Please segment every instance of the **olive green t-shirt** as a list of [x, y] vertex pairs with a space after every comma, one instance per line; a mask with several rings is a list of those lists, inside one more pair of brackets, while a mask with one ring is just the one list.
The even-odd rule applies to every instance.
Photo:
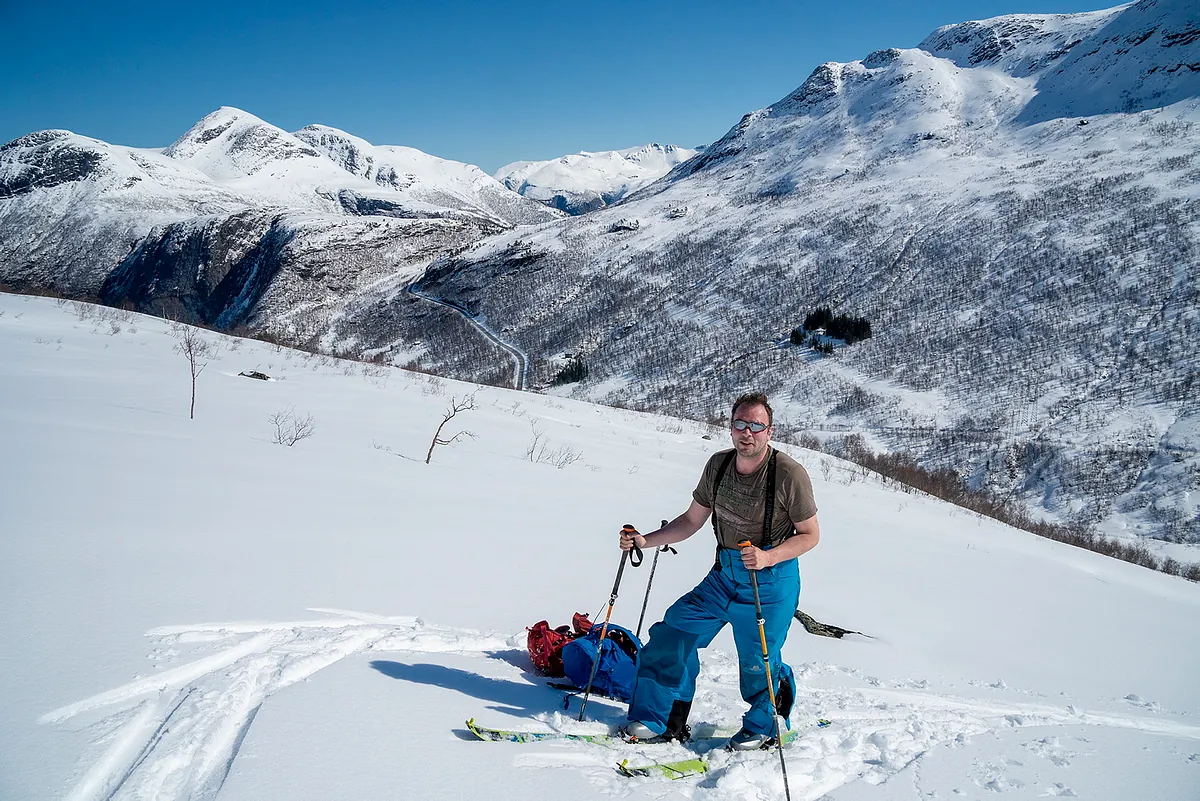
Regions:
[[[714, 454], [709, 460], [693, 495], [695, 502], [714, 510], [719, 545], [736, 549], [738, 542], [748, 540], [757, 547], [762, 546], [766, 496], [766, 486], [770, 453], [753, 473], [743, 476], [736, 471], [736, 459], [730, 462], [720, 483], [716, 505], [712, 497], [713, 486], [720, 466], [732, 448]], [[808, 519], [817, 513], [810, 477], [804, 467], [785, 453], [777, 452], [775, 505], [772, 519], [771, 540], [776, 546], [795, 533], [794, 524]]]

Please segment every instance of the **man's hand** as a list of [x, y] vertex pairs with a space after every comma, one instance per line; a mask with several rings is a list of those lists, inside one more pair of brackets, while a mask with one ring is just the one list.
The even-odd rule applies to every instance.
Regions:
[[621, 529], [620, 538], [620, 548], [624, 551], [629, 551], [635, 546], [640, 549], [645, 550], [647, 546], [645, 537], [638, 533], [636, 529], [629, 525], [627, 525]]
[[758, 570], [773, 566], [775, 561], [770, 552], [762, 550], [753, 546], [748, 542], [739, 543], [740, 549], [740, 555], [744, 566], [750, 570]]

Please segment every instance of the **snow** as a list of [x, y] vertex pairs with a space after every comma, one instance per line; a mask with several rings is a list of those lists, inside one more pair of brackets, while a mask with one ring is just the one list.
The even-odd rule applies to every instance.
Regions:
[[[621, 721], [622, 706], [593, 698], [583, 724], [529, 670], [523, 627], [603, 606], [617, 565], [616, 532], [627, 521], [646, 529], [684, 509], [700, 468], [724, 435], [693, 423], [345, 362], [204, 332], [220, 349], [197, 381], [196, 419], [188, 420], [189, 371], [164, 320], [44, 299], [0, 295], [0, 441], [5, 442], [0, 563], [0, 798], [475, 798], [780, 798], [783, 780], [774, 756], [712, 754], [713, 773], [677, 783], [619, 778], [612, 765], [683, 750], [548, 743], [518, 746], [464, 740], [465, 718], [501, 727], [598, 731]], [[802, 608], [819, 619], [877, 637], [824, 640], [795, 627], [784, 650], [801, 686], [793, 723], [804, 735], [786, 751], [792, 799], [896, 799], [972, 797], [1190, 798], [1200, 783], [1199, 586], [1019, 532], [939, 502], [886, 487], [827, 455], [789, 448], [810, 470], [820, 510], [823, 542], [804, 559]], [[737, 662], [727, 631], [707, 650], [693, 719], [728, 726], [738, 721]], [[659, 562], [647, 619], [656, 619], [712, 562], [707, 529]], [[422, 459], [448, 401], [472, 392], [478, 407], [451, 422], [477, 434]], [[288, 448], [271, 442], [270, 414], [289, 407], [315, 418], [315, 435]], [[532, 423], [583, 459], [562, 469], [525, 458]], [[629, 626], [637, 618], [648, 572], [628, 571], [613, 618]], [[237, 374], [257, 369], [277, 380], [256, 382]]]

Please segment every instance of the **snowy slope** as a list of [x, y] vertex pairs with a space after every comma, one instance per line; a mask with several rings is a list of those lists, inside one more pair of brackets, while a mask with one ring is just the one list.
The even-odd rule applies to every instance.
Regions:
[[[774, 756], [714, 754], [709, 777], [673, 783], [618, 778], [613, 764], [677, 751], [550, 744], [522, 746], [473, 742], [458, 736], [467, 717], [513, 728], [597, 731], [620, 721], [621, 706], [594, 698], [584, 724], [560, 712], [562, 696], [528, 672], [524, 626], [603, 606], [617, 565], [616, 530], [629, 520], [646, 529], [683, 509], [706, 456], [723, 445], [723, 430], [558, 398], [485, 388], [202, 333], [220, 348], [198, 380], [195, 420], [188, 420], [188, 367], [161, 319], [0, 294], [0, 438], [6, 449], [0, 492], [0, 638], [0, 798], [475, 798], [780, 798], [783, 780]], [[795, 627], [784, 650], [801, 683], [793, 724], [804, 734], [785, 754], [795, 801], [966, 798], [1192, 799], [1200, 770], [1200, 632], [1195, 625], [1200, 586], [1027, 535], [934, 501], [881, 486], [835, 459], [794, 448], [813, 478], [822, 524], [822, 543], [804, 559], [802, 608], [822, 620], [870, 633], [877, 638], [818, 639]], [[694, 722], [734, 725], [741, 712], [733, 647], [726, 631], [705, 653]], [[696, 582], [712, 560], [706, 529], [657, 566], [648, 619]], [[477, 390], [477, 409], [455, 420], [478, 436], [423, 456], [449, 399]], [[290, 448], [272, 443], [271, 414], [288, 409], [315, 419], [314, 435]], [[646, 567], [626, 572], [613, 619], [634, 626], [647, 579]], [[553, 448], [573, 448], [582, 458], [562, 469], [525, 458], [535, 425]], [[272, 382], [239, 377], [247, 369], [266, 372]], [[827, 730], [810, 728], [819, 715], [835, 721]]]
[[1191, 0], [1152, 0], [1133, 4], [1086, 40], [1083, 47], [1073, 49], [1038, 81], [1038, 96], [1023, 112], [1022, 121], [1038, 122], [1063, 113], [1078, 116], [1134, 112], [1164, 107], [1196, 97], [1196, 74], [1200, 71], [1196, 57], [1200, 33], [1200, 10]]
[[[1195, 382], [1200, 364], [1200, 100], [1200, 7], [1193, 2], [1143, 2], [1080, 15], [1014, 15], [942, 27], [917, 48], [880, 50], [854, 62], [820, 64], [801, 86], [772, 106], [749, 113], [721, 139], [618, 206], [521, 234], [501, 234], [460, 255], [433, 261], [418, 290], [479, 314], [530, 356], [533, 383], [551, 381], [567, 355], [584, 357], [590, 371], [575, 397], [708, 418], [739, 388], [764, 386], [786, 398], [798, 428], [828, 439], [859, 431], [871, 448], [903, 450], [1054, 519], [1100, 525], [1110, 531], [1200, 542], [1200, 409]], [[871, 321], [873, 338], [826, 357], [788, 338], [809, 312], [821, 305]], [[430, 348], [426, 366], [437, 369], [439, 348]]]
[[676, 166], [697, 154], [700, 150], [654, 143], [641, 147], [599, 152], [583, 152], [546, 161], [519, 161], [504, 166], [494, 174], [495, 178], [520, 195], [573, 214], [588, 212], [614, 203], [663, 176]]

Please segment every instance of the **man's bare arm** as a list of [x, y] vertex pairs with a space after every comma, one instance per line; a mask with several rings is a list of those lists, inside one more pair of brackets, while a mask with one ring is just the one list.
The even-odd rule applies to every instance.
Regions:
[[621, 548], [627, 550], [635, 543], [641, 549], [655, 548], [684, 541], [695, 533], [705, 524], [712, 512], [711, 508], [704, 506], [693, 500], [685, 512], [661, 528], [647, 535], [621, 535]]

